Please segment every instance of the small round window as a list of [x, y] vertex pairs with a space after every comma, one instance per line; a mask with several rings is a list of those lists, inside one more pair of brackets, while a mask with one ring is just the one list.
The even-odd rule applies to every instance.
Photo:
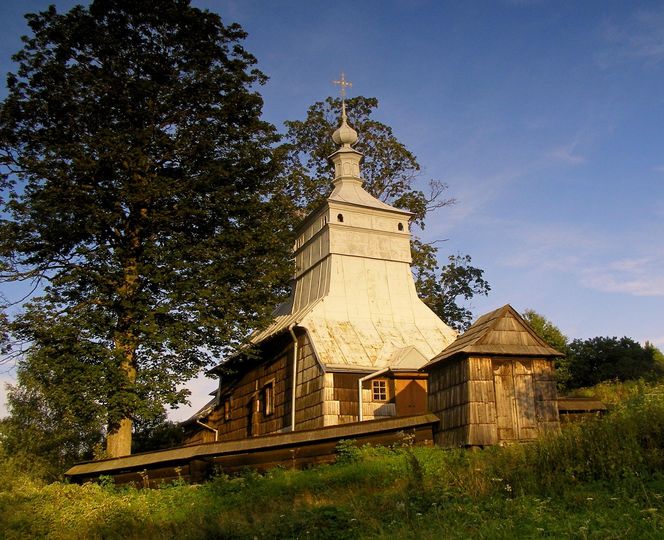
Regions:
[[343, 214], [339, 213], [337, 216], [337, 221], [339, 222], [343, 222], [344, 220]]
[[404, 229], [403, 223], [398, 223], [398, 229], [399, 231], [403, 231]]

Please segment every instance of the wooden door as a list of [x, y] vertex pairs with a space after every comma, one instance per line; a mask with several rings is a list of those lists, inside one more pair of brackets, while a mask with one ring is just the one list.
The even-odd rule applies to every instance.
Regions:
[[493, 360], [493, 367], [498, 433], [498, 439], [508, 441], [534, 439], [537, 435], [537, 426], [534, 389], [532, 378], [532, 368], [529, 360]]
[[395, 386], [396, 400], [395, 398], [396, 412], [396, 416], [405, 416], [423, 414], [427, 413], [427, 397], [426, 380], [400, 379], [395, 379]]

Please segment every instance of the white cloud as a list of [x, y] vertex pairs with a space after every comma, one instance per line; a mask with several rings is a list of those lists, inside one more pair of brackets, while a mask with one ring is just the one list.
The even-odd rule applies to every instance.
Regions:
[[640, 258], [626, 258], [613, 261], [606, 265], [588, 268], [583, 273], [582, 281], [585, 286], [604, 292], [621, 293], [630, 295], [651, 297], [656, 296], [664, 296], [664, 259], [645, 257]]
[[563, 145], [553, 149], [548, 153], [548, 157], [552, 158], [557, 161], [571, 165], [581, 164], [586, 162], [586, 158], [575, 152], [578, 145], [578, 141], [576, 141], [569, 144]]
[[641, 9], [625, 20], [619, 22], [607, 20], [602, 24], [601, 31], [608, 47], [600, 53], [597, 59], [600, 67], [606, 68], [618, 63], [634, 60], [640, 61], [646, 66], [654, 66], [664, 62], [664, 8], [648, 10]]
[[[560, 223], [526, 224], [505, 221], [494, 224], [493, 228], [500, 231], [502, 248], [505, 255], [495, 261], [505, 268], [526, 269], [533, 273], [544, 275], [551, 272], [573, 276], [582, 287], [603, 292], [618, 293], [641, 297], [655, 297], [664, 296], [664, 251], [656, 248], [642, 238], [636, 239], [627, 235], [621, 239], [583, 227]], [[632, 255], [617, 258], [615, 254], [617, 245], [623, 246], [624, 252]]]

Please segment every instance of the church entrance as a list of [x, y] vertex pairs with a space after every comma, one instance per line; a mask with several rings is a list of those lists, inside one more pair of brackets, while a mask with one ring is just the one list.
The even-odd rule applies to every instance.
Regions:
[[427, 413], [427, 395], [426, 380], [400, 379], [395, 379], [395, 394], [396, 416], [407, 416]]
[[537, 437], [537, 423], [531, 361], [520, 359], [493, 359], [492, 363], [495, 393], [498, 436], [499, 441], [533, 439]]

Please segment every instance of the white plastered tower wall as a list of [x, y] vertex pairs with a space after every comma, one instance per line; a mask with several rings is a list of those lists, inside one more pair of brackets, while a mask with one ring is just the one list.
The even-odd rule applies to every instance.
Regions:
[[[344, 104], [341, 127], [333, 134], [333, 139], [340, 147], [330, 158], [335, 168], [334, 190], [323, 206], [309, 215], [299, 229], [294, 249], [295, 265], [294, 284], [290, 300], [277, 310], [274, 322], [264, 331], [254, 336], [253, 342], [259, 342], [294, 325], [306, 331], [324, 375], [325, 387], [332, 385], [332, 371], [348, 370], [370, 372], [388, 368], [418, 369], [453, 341], [457, 334], [434, 314], [418, 297], [410, 267], [411, 259], [409, 225], [410, 213], [393, 207], [375, 198], [363, 189], [360, 174], [361, 154], [351, 147], [357, 140], [357, 134], [347, 123]], [[325, 425], [335, 424], [335, 403], [324, 400]], [[301, 382], [298, 378], [296, 396]]]

